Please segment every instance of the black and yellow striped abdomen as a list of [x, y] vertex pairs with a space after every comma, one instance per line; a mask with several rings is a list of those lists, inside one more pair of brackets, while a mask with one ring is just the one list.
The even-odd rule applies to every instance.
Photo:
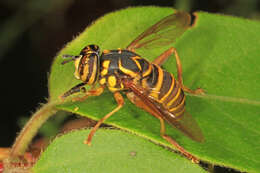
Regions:
[[159, 104], [161, 104], [170, 112], [177, 117], [182, 115], [184, 113], [185, 97], [183, 90], [180, 87], [178, 81], [175, 80], [174, 76], [170, 73], [164, 70], [160, 67], [157, 65], [150, 63], [152, 67], [152, 72], [149, 74], [147, 78], [142, 80], [142, 86], [148, 90], [149, 92], [149, 96]]
[[106, 84], [109, 90], [113, 92], [125, 89], [123, 85], [118, 78], [126, 76], [134, 81], [134, 83], [140, 86], [145, 89], [147, 95], [158, 104], [161, 104], [167, 110], [177, 117], [182, 115], [184, 112], [185, 97], [184, 93], [177, 82], [172, 74], [164, 70], [157, 65], [151, 63], [146, 60], [135, 53], [127, 50], [113, 50], [109, 51], [104, 51], [101, 57], [100, 77], [99, 82], [102, 86]]

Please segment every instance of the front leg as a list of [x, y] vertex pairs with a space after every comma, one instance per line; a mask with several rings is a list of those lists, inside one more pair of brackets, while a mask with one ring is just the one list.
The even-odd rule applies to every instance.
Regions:
[[85, 101], [83, 100], [87, 99], [88, 96], [98, 96], [102, 94], [104, 90], [104, 86], [101, 86], [95, 89], [92, 89], [88, 91], [84, 90], [85, 95], [81, 97], [76, 97], [71, 100], [73, 101]]
[[98, 96], [102, 94], [104, 90], [104, 86], [101, 86], [95, 89], [90, 89], [92, 90], [86, 91], [86, 89], [84, 87], [85, 83], [81, 83], [73, 87], [62, 95], [58, 97], [63, 101], [66, 100], [64, 99], [71, 95], [75, 93], [82, 92], [83, 92], [86, 94], [82, 97], [78, 97], [72, 98], [72, 101], [83, 101], [89, 96]]
[[63, 101], [64, 101], [66, 97], [67, 97], [75, 93], [76, 93], [80, 92], [84, 85], [86, 85], [86, 83], [81, 83], [73, 87], [62, 95], [58, 97]]
[[92, 138], [94, 135], [96, 131], [104, 121], [110, 117], [115, 113], [120, 110], [123, 106], [124, 105], [124, 101], [123, 97], [119, 92], [115, 92], [114, 95], [114, 97], [117, 103], [117, 107], [113, 109], [110, 113], [106, 114], [103, 118], [99, 120], [95, 126], [94, 126], [89, 134], [87, 139], [83, 142], [86, 144], [91, 145], [91, 142]]

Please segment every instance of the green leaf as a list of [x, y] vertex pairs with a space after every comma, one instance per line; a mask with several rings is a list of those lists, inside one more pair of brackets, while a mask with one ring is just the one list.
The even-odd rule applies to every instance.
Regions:
[[[182, 146], [190, 152], [204, 161], [249, 172], [260, 172], [260, 152], [259, 148], [260, 138], [260, 79], [259, 57], [260, 47], [260, 23], [248, 20], [228, 16], [216, 15], [199, 12], [194, 26], [188, 30], [184, 34], [174, 45], [176, 47], [182, 61], [184, 84], [193, 89], [200, 87], [206, 91], [206, 95], [200, 96], [188, 95], [186, 108], [193, 116], [201, 127], [205, 137], [205, 143], [198, 143], [191, 140], [167, 125], [167, 133], [175, 139]], [[73, 77], [74, 67], [73, 63], [61, 66], [61, 54], [77, 54], [86, 44], [95, 43], [103, 49], [114, 49], [119, 47], [123, 48], [147, 28], [166, 16], [172, 14], [173, 10], [169, 8], [147, 7], [139, 7], [137, 8], [130, 8], [106, 15], [97, 21], [79, 36], [65, 47], [58, 55], [53, 64], [49, 85], [51, 101], [58, 101], [58, 96], [80, 82]], [[160, 137], [160, 126], [158, 120], [135, 106], [126, 100], [126, 104], [122, 109], [105, 122], [107, 123], [137, 134], [158, 143], [171, 147], [173, 147]], [[60, 109], [72, 112], [98, 120], [117, 106], [110, 92], [105, 92], [102, 96], [89, 98], [83, 102], [69, 102], [56, 106]], [[159, 49], [137, 52], [144, 57], [150, 60], [161, 54], [167, 48], [163, 47]], [[171, 57], [163, 67], [176, 75], [175, 59]]]
[[159, 172], [200, 173], [205, 172], [203, 169], [184, 158], [148, 141], [131, 134], [116, 130], [99, 130], [96, 134], [91, 146], [82, 143], [90, 131], [88, 130], [79, 130], [62, 136], [55, 139], [52, 143], [42, 155], [41, 157], [32, 170], [36, 173], [81, 172], [95, 173], [98, 172], [112, 172], [110, 173], [123, 172], [125, 173], [130, 172], [132, 173], [137, 172]]

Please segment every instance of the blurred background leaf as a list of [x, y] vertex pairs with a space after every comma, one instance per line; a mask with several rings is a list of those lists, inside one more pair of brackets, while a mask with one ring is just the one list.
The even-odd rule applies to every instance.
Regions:
[[97, 172], [109, 172], [113, 173], [120, 172], [128, 173], [148, 172], [146, 173], [154, 172], [158, 172], [199, 173], [207, 172], [197, 165], [174, 153], [164, 148], [132, 134], [117, 130], [101, 129], [96, 134], [91, 146], [87, 146], [83, 142], [90, 130], [80, 130], [72, 132], [56, 138], [53, 142], [41, 156], [39, 160], [33, 169], [34, 173], [80, 172], [96, 173]]

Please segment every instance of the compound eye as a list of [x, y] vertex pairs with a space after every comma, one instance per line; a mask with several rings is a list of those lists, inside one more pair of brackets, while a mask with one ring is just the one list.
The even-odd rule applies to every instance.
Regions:
[[80, 53], [83, 57], [84, 56], [87, 54], [94, 53], [98, 55], [99, 55], [100, 51], [99, 47], [97, 45], [91, 44], [93, 45], [89, 45], [83, 48]]

